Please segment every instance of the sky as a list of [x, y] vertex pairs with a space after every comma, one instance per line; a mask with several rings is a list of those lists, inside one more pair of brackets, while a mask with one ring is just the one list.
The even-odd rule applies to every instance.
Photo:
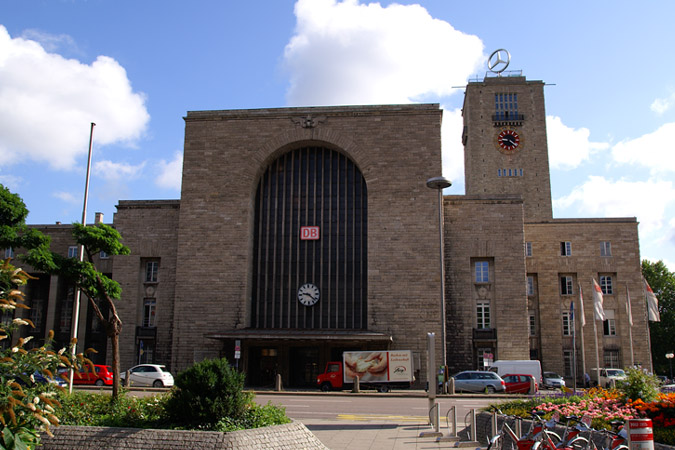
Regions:
[[573, 0], [562, 2], [523, 0], [518, 2], [433, 0], [369, 2], [365, 0], [143, 0], [1, 0], [0, 5], [0, 183], [21, 196], [29, 209], [28, 224], [81, 222], [91, 125], [94, 121], [92, 161], [86, 222], [93, 223], [95, 211], [104, 213], [105, 222], [111, 223], [118, 200], [180, 198], [184, 121], [187, 111], [360, 104], [439, 103], [443, 109], [443, 175], [454, 182], [445, 194], [464, 195], [463, 149], [461, 143], [463, 86], [486, 75], [488, 54], [503, 48], [511, 53], [510, 70], [519, 70], [530, 80], [544, 80], [554, 218], [638, 217], [641, 258], [664, 262], [675, 271], [675, 66], [673, 57], [675, 1], [649, 0], [636, 7], [635, 1]]

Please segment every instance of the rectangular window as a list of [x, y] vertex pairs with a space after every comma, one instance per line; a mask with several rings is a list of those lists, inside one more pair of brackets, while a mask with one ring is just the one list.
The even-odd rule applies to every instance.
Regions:
[[619, 359], [619, 350], [604, 350], [604, 363], [606, 368], [620, 368]]
[[477, 359], [478, 365], [477, 369], [480, 370], [485, 370], [486, 368], [484, 355], [488, 354], [492, 354], [493, 356], [493, 361], [495, 360], [494, 355], [493, 349], [491, 348], [478, 348], [477, 351]]
[[610, 241], [603, 241], [601, 242], [600, 243], [600, 256], [604, 257], [608, 257], [612, 256], [611, 251], [611, 245]]
[[519, 120], [518, 109], [518, 102], [516, 93], [497, 93], [495, 96], [495, 120]]
[[572, 256], [571, 243], [570, 241], [564, 241], [566, 242], [561, 242], [560, 245], [561, 256]]
[[78, 246], [69, 246], [68, 249], [68, 258], [76, 258], [79, 256], [78, 253]]
[[489, 265], [488, 261], [476, 261], [475, 264], [475, 283], [485, 283], [489, 282]]
[[108, 259], [109, 257], [109, 256], [105, 251], [101, 251], [99, 255], [99, 258], [102, 259]]
[[41, 329], [42, 325], [43, 307], [43, 299], [32, 299], [30, 308], [30, 319], [34, 325], [37, 330]]
[[143, 327], [155, 327], [156, 325], [155, 321], [156, 305], [156, 299], [145, 299], [144, 302], [143, 323]]
[[574, 295], [574, 281], [572, 276], [561, 276], [560, 279], [560, 289], [561, 295]]
[[527, 276], [527, 294], [528, 296], [532, 296], [535, 295], [534, 282], [534, 277], [532, 276]]
[[573, 324], [572, 324], [570, 315], [569, 311], [563, 311], [562, 314], [562, 320], [563, 336], [572, 336], [572, 328]]
[[490, 302], [480, 301], [477, 304], [477, 329], [483, 329], [490, 328]]
[[14, 252], [12, 248], [10, 247], [8, 248], [6, 248], [4, 252], [4, 257], [5, 259], [10, 258], [14, 258]]
[[612, 276], [608, 275], [600, 275], [600, 286], [603, 294], [606, 295], [613, 295], [613, 283]]
[[159, 262], [157, 261], [150, 261], [146, 263], [146, 269], [145, 282], [157, 282], [158, 280], [158, 268]]
[[525, 245], [526, 252], [526, 256], [528, 257], [532, 257], [532, 242], [526, 242], [526, 247]]
[[615, 314], [614, 310], [604, 309], [606, 319], [603, 323], [603, 334], [606, 336], [616, 336], [616, 329]]
[[534, 312], [530, 312], [529, 315], [529, 335], [532, 336], [536, 336], [536, 320]]
[[572, 377], [573, 355], [573, 351], [571, 350], [563, 350], [564, 372], [564, 376], [567, 377]]

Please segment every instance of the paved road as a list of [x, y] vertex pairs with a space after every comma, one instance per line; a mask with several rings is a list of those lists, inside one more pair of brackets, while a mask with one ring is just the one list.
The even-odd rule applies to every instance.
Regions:
[[[271, 403], [285, 407], [288, 416], [303, 423], [313, 433], [331, 450], [381, 450], [454, 448], [456, 443], [446, 441], [436, 442], [436, 436], [423, 437], [423, 433], [434, 432], [428, 421], [428, 401], [423, 392], [415, 393], [374, 394], [320, 393], [260, 393], [256, 394], [256, 401], [261, 404]], [[472, 408], [478, 409], [488, 404], [497, 402], [503, 399], [492, 397], [441, 397], [437, 399], [441, 413], [441, 432], [446, 436], [450, 436], [451, 431], [447, 426], [444, 417], [452, 406], [457, 408], [458, 429], [464, 429], [466, 413]]]

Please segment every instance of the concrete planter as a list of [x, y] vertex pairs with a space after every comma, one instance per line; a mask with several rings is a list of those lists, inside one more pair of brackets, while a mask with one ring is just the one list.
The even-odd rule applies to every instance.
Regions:
[[301, 422], [292, 421], [292, 423], [255, 429], [244, 430], [227, 433], [204, 431], [164, 430], [150, 429], [70, 426], [58, 426], [53, 431], [53, 437], [42, 434], [42, 450], [114, 450], [122, 448], [132, 450], [182, 450], [187, 448], [196, 450], [249, 449], [273, 449], [288, 448], [328, 450]]

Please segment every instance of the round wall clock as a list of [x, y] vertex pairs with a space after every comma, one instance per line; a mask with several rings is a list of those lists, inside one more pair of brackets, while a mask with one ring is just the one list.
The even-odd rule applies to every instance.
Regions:
[[306, 306], [312, 306], [316, 304], [319, 300], [320, 296], [320, 292], [317, 286], [311, 283], [304, 284], [298, 289], [297, 296], [300, 303]]
[[512, 154], [518, 149], [521, 144], [521, 137], [515, 130], [508, 128], [502, 128], [497, 137], [496, 142], [498, 150], [504, 153], [508, 154]]

